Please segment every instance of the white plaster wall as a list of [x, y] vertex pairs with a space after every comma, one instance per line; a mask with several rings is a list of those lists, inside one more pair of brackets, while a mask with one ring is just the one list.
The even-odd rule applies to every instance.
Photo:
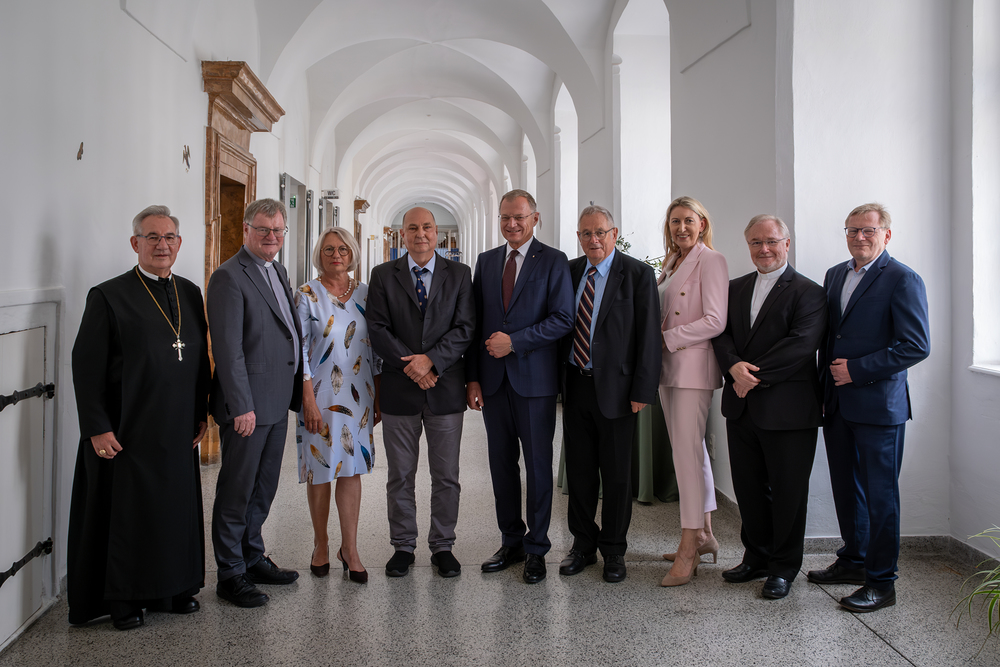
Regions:
[[[951, 156], [949, 3], [938, 0], [842, 0], [836, 3], [819, 3], [806, 0], [794, 4], [793, 89], [795, 158], [794, 177], [797, 269], [820, 282], [827, 268], [849, 258], [842, 230], [846, 214], [857, 204], [875, 200], [886, 204], [893, 216], [893, 235], [888, 247], [890, 254], [922, 274], [928, 289], [932, 350], [930, 358], [910, 370], [909, 379], [914, 420], [908, 424], [900, 484], [902, 503], [901, 529], [904, 535], [949, 533], [949, 443], [951, 436], [951, 385], [952, 295], [949, 259], [952, 245], [947, 223], [953, 218], [949, 193]], [[839, 535], [829, 489], [828, 471], [822, 438], [812, 479], [808, 535]]]
[[[996, 78], [1000, 67], [1000, 52], [996, 45], [996, 35], [1000, 33], [1000, 9], [994, 1], [964, 0], [954, 3], [952, 22], [953, 203], [951, 221], [952, 238], [973, 241], [954, 244], [951, 249], [952, 272], [951, 298], [953, 343], [951, 358], [952, 414], [950, 462], [950, 534], [962, 540], [1000, 522], [1000, 496], [997, 492], [996, 471], [1000, 469], [1000, 449], [997, 445], [997, 435], [1000, 431], [1000, 377], [972, 371], [973, 356], [972, 335], [994, 324], [977, 311], [973, 319], [973, 300], [983, 299], [982, 309], [992, 308], [994, 318], [1000, 310], [997, 300], [980, 283], [981, 272], [996, 271], [997, 254], [985, 252], [997, 233], [996, 184], [1000, 178], [1000, 145], [986, 140], [1000, 128], [1000, 95]], [[984, 550], [990, 542], [980, 539], [972, 543]], [[989, 552], [1000, 555], [993, 547]]]
[[669, 39], [661, 36], [615, 34], [615, 52], [623, 59], [620, 68], [621, 158], [621, 214], [618, 223], [621, 233], [632, 245], [629, 254], [638, 258], [662, 256], [664, 252], [662, 230], [666, 207], [672, 199], [669, 186], [671, 181]]
[[[714, 247], [726, 256], [732, 278], [753, 270], [741, 230], [754, 214], [773, 211], [776, 207], [775, 134], [775, 45], [776, 33], [775, 0], [750, 0], [751, 25], [722, 43], [681, 73], [675, 36], [683, 32], [688, 38], [694, 27], [672, 13], [670, 115], [672, 160], [670, 170], [672, 184], [665, 203], [680, 195], [691, 195], [705, 204], [714, 224]], [[715, 437], [714, 473], [717, 489], [734, 500], [724, 422], [719, 407], [718, 391], [709, 418], [708, 437]], [[710, 6], [685, 5], [687, 21], [699, 18], [693, 14], [712, 11]], [[710, 17], [702, 17], [707, 25], [704, 40], [712, 34]]]
[[[0, 108], [0, 156], [0, 179], [8, 196], [3, 225], [6, 256], [0, 267], [0, 291], [64, 288], [66, 297], [55, 364], [61, 374], [57, 393], [54, 485], [56, 577], [64, 576], [68, 506], [79, 433], [69, 363], [88, 288], [133, 267], [136, 257], [129, 244], [131, 218], [151, 203], [167, 204], [180, 219], [183, 241], [175, 271], [201, 284], [204, 264], [204, 157], [207, 96], [203, 91], [200, 60], [183, 60], [123, 12], [117, 2], [44, 1], [5, 4], [0, 27], [0, 88], [9, 92]], [[255, 69], [258, 50], [253, 2], [201, 2], [200, 16], [217, 16], [219, 7], [250, 12], [250, 17], [234, 22], [215, 21], [210, 31], [198, 31], [191, 46], [199, 57], [247, 61]], [[188, 172], [180, 159], [184, 144], [191, 148], [191, 167]], [[81, 141], [85, 142], [83, 159], [75, 159]], [[0, 488], [0, 507], [9, 502]]]

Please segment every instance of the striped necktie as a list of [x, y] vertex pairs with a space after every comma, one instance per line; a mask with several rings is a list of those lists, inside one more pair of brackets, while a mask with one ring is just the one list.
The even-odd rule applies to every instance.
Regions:
[[586, 284], [579, 303], [576, 321], [574, 339], [574, 362], [581, 368], [585, 368], [590, 361], [590, 344], [594, 294], [595, 294], [595, 276], [597, 271], [596, 267], [591, 267], [588, 271]]

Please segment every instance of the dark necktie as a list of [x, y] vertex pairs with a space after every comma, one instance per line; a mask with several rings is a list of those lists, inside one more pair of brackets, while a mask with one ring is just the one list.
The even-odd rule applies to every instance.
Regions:
[[422, 280], [422, 275], [429, 270], [425, 268], [413, 267], [412, 271], [413, 271], [416, 277], [416, 292], [418, 303], [420, 307], [422, 315], [425, 315], [427, 303], [427, 294], [424, 282]]
[[516, 263], [517, 251], [512, 251], [506, 264], [502, 279], [502, 294], [504, 310], [508, 309], [514, 288], [516, 273]]
[[590, 362], [590, 347], [591, 327], [595, 289], [595, 276], [597, 269], [592, 266], [588, 271], [586, 284], [579, 303], [575, 327], [574, 342], [574, 360], [577, 366], [583, 368]]

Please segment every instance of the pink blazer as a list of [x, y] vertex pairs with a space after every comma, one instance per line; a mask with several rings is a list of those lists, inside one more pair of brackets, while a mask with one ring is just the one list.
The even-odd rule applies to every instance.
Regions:
[[[711, 339], [721, 334], [725, 328], [727, 320], [729, 275], [726, 261], [723, 255], [699, 242], [691, 251], [675, 273], [665, 292], [661, 310], [663, 316], [661, 328], [666, 348], [663, 352], [660, 386], [713, 390], [723, 387], [723, 377], [714, 353]], [[658, 279], [659, 284], [667, 275], [665, 270]]]

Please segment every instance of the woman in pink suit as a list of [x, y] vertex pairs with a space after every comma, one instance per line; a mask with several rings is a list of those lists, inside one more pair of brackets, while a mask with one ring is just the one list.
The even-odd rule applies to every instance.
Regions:
[[679, 492], [682, 535], [678, 552], [663, 557], [675, 562], [660, 585], [676, 586], [688, 583], [695, 574], [701, 554], [710, 553], [717, 559], [718, 545], [711, 528], [711, 512], [717, 508], [711, 466], [704, 441], [707, 417], [714, 390], [723, 387], [723, 380], [710, 340], [722, 333], [726, 325], [729, 277], [724, 255], [712, 249], [712, 228], [708, 213], [700, 202], [690, 197], [678, 197], [668, 206], [664, 230], [666, 257], [658, 281], [661, 302], [663, 353], [659, 393], [671, 444]]

